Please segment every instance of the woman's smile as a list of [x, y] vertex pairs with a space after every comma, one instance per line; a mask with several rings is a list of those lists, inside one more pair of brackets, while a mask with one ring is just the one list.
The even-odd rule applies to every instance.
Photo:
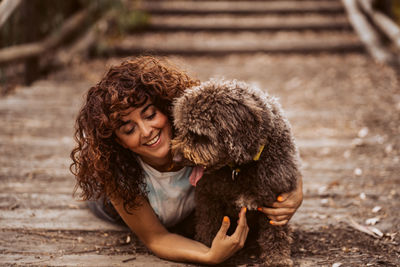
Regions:
[[146, 143], [143, 145], [148, 146], [153, 148], [155, 147], [160, 143], [161, 137], [160, 139], [161, 132], [161, 130], [156, 136]]

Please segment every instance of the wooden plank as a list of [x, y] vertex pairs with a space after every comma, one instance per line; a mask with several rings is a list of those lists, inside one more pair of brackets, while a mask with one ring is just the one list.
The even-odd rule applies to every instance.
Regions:
[[110, 47], [102, 52], [104, 56], [111, 55], [118, 56], [137, 55], [144, 54], [167, 55], [198, 56], [203, 56], [207, 55], [214, 56], [223, 56], [231, 54], [249, 54], [258, 53], [279, 54], [296, 53], [301, 54], [324, 53], [363, 53], [364, 50], [362, 45], [352, 42], [337, 42], [332, 44], [319, 44], [315, 43], [283, 45], [276, 44], [276, 46], [263, 47], [229, 48], [216, 48], [212, 49], [208, 48], [200, 49], [193, 49], [189, 48], [185, 49], [173, 48], [168, 48], [130, 47], [124, 47], [120, 46], [116, 47]]
[[[69, 194], [39, 193], [18, 193], [9, 191], [0, 193], [0, 210], [12, 210], [24, 208], [37, 209], [87, 209], [85, 202], [73, 197]], [[27, 183], [27, 188], [29, 185]]]
[[103, 266], [124, 265], [128, 266], [142, 264], [141, 266], [157, 265], [168, 266], [187, 266], [184, 264], [179, 264], [160, 259], [152, 254], [128, 229], [121, 231], [107, 231], [103, 230], [89, 231], [77, 231], [53, 230], [45, 229], [41, 230], [17, 229], [0, 229], [0, 265], [18, 265], [29, 266], [34, 265], [59, 266], [73, 266], [80, 265], [89, 266]]
[[115, 224], [109, 223], [98, 218], [87, 209], [72, 209], [68, 210], [64, 209], [51, 209], [47, 210], [39, 209], [31, 209], [6, 210], [2, 210], [0, 213], [0, 225], [1, 229], [36, 229], [59, 230], [77, 230], [94, 231], [98, 230], [105, 231], [126, 231], [128, 228]]
[[73, 177], [69, 179], [52, 179], [46, 178], [42, 179], [34, 178], [2, 178], [0, 182], [0, 193], [27, 193], [50, 194], [63, 194], [72, 196], [73, 189], [75, 184], [75, 181]]
[[[77, 193], [78, 195], [74, 198], [72, 194], [75, 183], [75, 179], [60, 179], [54, 180], [43, 178], [26, 179], [22, 178], [7, 178], [0, 181], [0, 199], [5, 202], [0, 207], [5, 208], [13, 207], [19, 203], [21, 208], [26, 206], [22, 203], [30, 203], [25, 207], [34, 207], [40, 208], [40, 205], [45, 205], [41, 208], [52, 207], [52, 208], [60, 206], [63, 207], [69, 207], [69, 208], [83, 205], [79, 199], [79, 189]], [[343, 176], [352, 176], [354, 169], [350, 166], [346, 168], [341, 168], [339, 164], [333, 164], [339, 167], [332, 167], [332, 162], [326, 159], [325, 164], [316, 162], [315, 158], [311, 158], [309, 162], [303, 158], [303, 171], [307, 178], [307, 180], [313, 179], [323, 181], [328, 178], [337, 179]], [[54, 203], [46, 203], [53, 198]]]
[[[39, 147], [58, 147], [62, 146], [63, 150], [68, 148], [72, 148], [74, 144], [72, 137], [67, 136], [63, 137], [53, 138], [49, 137], [31, 136], [17, 136], [10, 138], [2, 138], [0, 135], [0, 145], [6, 145], [15, 147], [22, 146]], [[352, 141], [351, 139], [326, 138], [322, 138], [316, 139], [311, 138], [309, 139], [305, 138], [297, 141], [301, 146], [308, 147], [336, 146], [350, 146]], [[68, 160], [67, 156], [65, 159]]]
[[[62, 194], [72, 196], [73, 189], [75, 185], [75, 179], [72, 175], [68, 176], [61, 176], [55, 177], [42, 172], [46, 170], [35, 170], [24, 175], [17, 177], [13, 176], [6, 177], [3, 173], [0, 182], [0, 193], [16, 193], [21, 194], [25, 193], [30, 194], [46, 194], [53, 195]], [[321, 157], [317, 154], [308, 154], [308, 152], [304, 146], [300, 146], [300, 150], [304, 164], [304, 169], [307, 170], [331, 172], [346, 171], [346, 172], [353, 171], [357, 164], [343, 157], [341, 161], [334, 162], [328, 155]], [[337, 145], [332, 144], [332, 148], [337, 149]], [[323, 147], [326, 148], [327, 144], [322, 142]], [[313, 146], [312, 151], [316, 148]], [[338, 152], [344, 151], [344, 149]], [[19, 170], [15, 170], [16, 173]]]
[[[18, 254], [23, 253], [27, 255], [49, 255], [60, 256], [60, 254], [82, 254], [107, 251], [110, 254], [125, 254], [135, 252], [139, 252], [148, 253], [148, 251], [140, 241], [129, 231], [105, 231], [101, 230], [95, 231], [68, 231], [40, 229], [0, 229], [0, 251], [4, 254]], [[128, 235], [130, 239], [128, 244], [127, 241]]]
[[274, 31], [297, 30], [351, 30], [351, 26], [345, 15], [333, 15], [333, 16], [317, 14], [308, 14], [306, 15], [293, 15], [289, 16], [281, 15], [263, 15], [251, 16], [229, 15], [207, 15], [209, 16], [199, 15], [186, 16], [176, 15], [162, 16], [152, 15], [147, 29], [155, 31], [228, 31]]
[[208, 2], [175, 1], [174, 1], [145, 1], [137, 8], [151, 13], [160, 15], [165, 14], [178, 14], [182, 15], [205, 14], [285, 14], [314, 13], [339, 13], [343, 12], [343, 7], [339, 2], [325, 1], [290, 1], [258, 2], [254, 2], [250, 5], [244, 1], [238, 1], [233, 3], [228, 1]]
[[[211, 44], [210, 46], [206, 45], [200, 40], [194, 40], [187, 42], [181, 42], [178, 46], [166, 43], [150, 44], [141, 43], [137, 41], [129, 40], [130, 44], [123, 43], [108, 47], [103, 51], [104, 55], [115, 55], [122, 56], [144, 54], [149, 53], [159, 55], [210, 55], [219, 56], [217, 55], [240, 54], [265, 53], [273, 54], [301, 53], [305, 54], [316, 53], [335, 53], [364, 52], [364, 47], [356, 40], [346, 40], [334, 39], [330, 40], [324, 39], [310, 40], [284, 41], [278, 42], [273, 41], [266, 43], [249, 44], [243, 43], [238, 44], [232, 41], [233, 39], [223, 42]], [[138, 40], [142, 38], [138, 36]]]
[[313, 24], [309, 24], [277, 25], [271, 25], [265, 26], [261, 25], [255, 26], [235, 26], [231, 25], [227, 26], [211, 25], [193, 25], [195, 26], [180, 25], [152, 24], [146, 30], [157, 32], [174, 32], [179, 31], [196, 32], [200, 31], [217, 32], [224, 32], [229, 31], [233, 32], [242, 31], [252, 32], [269, 31], [312, 31], [319, 31], [336, 30], [350, 31], [352, 30], [351, 26], [347, 23], [332, 23], [328, 24], [318, 23]]
[[[196, 1], [204, 3], [217, 2], [228, 2], [226, 1], [233, 2], [242, 2], [245, 0], [184, 0], [187, 2], [196, 2]], [[268, 3], [274, 2], [278, 2], [283, 0], [246, 0], [244, 1], [252, 3], [257, 2], [263, 2], [261, 3], [270, 2]], [[303, 1], [310, 2], [310, 0], [287, 0], [285, 1], [294, 1], [299, 2]], [[329, 2], [329, 1], [333, 2], [337, 2], [341, 0], [322, 0], [325, 2]], [[161, 2], [166, 0], [150, 0], [153, 2]], [[311, 0], [312, 1], [319, 1], [317, 0]]]
[[9, 265], [38, 266], [96, 266], [100, 267], [103, 266], [107, 267], [112, 266], [141, 266], [145, 267], [152, 266], [194, 266], [191, 265], [163, 260], [153, 255], [140, 255], [136, 254], [132, 255], [100, 255], [92, 253], [87, 253], [83, 255], [63, 255], [58, 257], [50, 256], [43, 256], [19, 254], [3, 255], [0, 260], [0, 264]]
[[[59, 147], [66, 148], [73, 147], [74, 141], [71, 136], [44, 137], [42, 136], [34, 136], [23, 134], [12, 136], [0, 136], [0, 145], [9, 145], [7, 146], [16, 145], [27, 145], [45, 147]], [[72, 129], [71, 132], [72, 134]]]

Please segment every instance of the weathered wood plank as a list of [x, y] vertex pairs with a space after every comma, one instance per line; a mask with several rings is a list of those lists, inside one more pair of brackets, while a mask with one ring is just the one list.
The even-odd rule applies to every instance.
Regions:
[[181, 42], [181, 45], [170, 45], [166, 43], [162, 45], [140, 43], [139, 40], [129, 40], [130, 44], [120, 44], [104, 49], [104, 55], [115, 55], [119, 56], [136, 55], [149, 53], [161, 55], [186, 55], [184, 56], [195, 55], [199, 56], [206, 55], [217, 55], [240, 54], [263, 53], [275, 53], [279, 54], [284, 53], [302, 53], [306, 54], [311, 53], [348, 53], [352, 52], [357, 53], [363, 53], [365, 48], [356, 40], [341, 40], [335, 39], [330, 41], [323, 39], [317, 40], [303, 40], [298, 42], [294, 41], [290, 41], [271, 43], [267, 43], [252, 45], [241, 44], [234, 48], [235, 43], [222, 42], [217, 45], [214, 44], [210, 46], [204, 45], [205, 42], [193, 40], [193, 44], [202, 44], [205, 46], [187, 46], [188, 42]]
[[[25, 230], [39, 230], [52, 231], [56, 230], [67, 231], [130, 231], [126, 227], [106, 222], [96, 217], [87, 209], [17, 209], [13, 210], [0, 210], [1, 230], [14, 230], [18, 229]], [[345, 206], [330, 205], [320, 202], [324, 196], [305, 197], [301, 207], [293, 218], [293, 224], [301, 224], [302, 221], [308, 221], [310, 216], [316, 220], [310, 227], [314, 228], [328, 224], [333, 224], [345, 219], [351, 213], [357, 212], [358, 208], [356, 204], [350, 205], [350, 200], [358, 197], [353, 194], [347, 196], [343, 195], [335, 196], [335, 198], [346, 202]], [[373, 196], [374, 192], [366, 192]], [[315, 201], [321, 204], [316, 206]]]
[[107, 267], [111, 266], [141, 266], [145, 267], [152, 266], [194, 266], [189, 264], [177, 263], [163, 260], [153, 255], [140, 255], [136, 254], [132, 255], [101, 255], [89, 253], [85, 253], [84, 255], [63, 255], [58, 257], [46, 256], [39, 256], [22, 254], [2, 255], [0, 260], [0, 264], [8, 265], [37, 266], [103, 266]]
[[154, 14], [180, 14], [184, 15], [203, 14], [279, 14], [317, 13], [338, 13], [343, 12], [343, 8], [338, 2], [326, 1], [284, 1], [262, 2], [252, 2], [250, 6], [246, 1], [237, 1], [233, 3], [228, 1], [207, 1], [203, 2], [181, 1], [144, 1], [138, 8]]
[[311, 23], [313, 22], [305, 23], [300, 21], [296, 23], [291, 23], [291, 24], [282, 22], [266, 24], [262, 24], [246, 25], [241, 23], [236, 25], [232, 23], [230, 24], [217, 24], [205, 25], [200, 22], [197, 24], [189, 25], [178, 23], [165, 23], [162, 21], [158, 22], [152, 22], [147, 30], [164, 32], [169, 31], [187, 31], [191, 32], [204, 31], [220, 32], [225, 31], [257, 31], [255, 32], [264, 31], [294, 31], [311, 30], [316, 31], [339, 30], [352, 30], [351, 25], [347, 22], [319, 22]]
[[[63, 194], [72, 196], [73, 189], [75, 185], [75, 180], [72, 175], [69, 177], [62, 176], [56, 177], [46, 174], [36, 174], [34, 171], [32, 174], [28, 173], [27, 175], [38, 176], [35, 178], [23, 177], [3, 176], [3, 178], [0, 182], [0, 193], [36, 193], [53, 195], [51, 194]], [[352, 174], [354, 169], [359, 166], [355, 163], [353, 163], [345, 158], [344, 157], [342, 162], [334, 161], [333, 159], [325, 158], [322, 160], [315, 159], [315, 157], [310, 157], [309, 161], [306, 157], [303, 157], [303, 167], [304, 171], [312, 171], [313, 176], [318, 176], [321, 174], [331, 175], [333, 173], [337, 173], [337, 175]], [[364, 170], [368, 170], [367, 166]]]
[[75, 187], [75, 182], [73, 178], [67, 179], [63, 179], [61, 176], [61, 179], [50, 179], [20, 178], [3, 178], [0, 182], [0, 193], [37, 193], [44, 194], [63, 194], [72, 196], [74, 185]]
[[[81, 254], [94, 252], [107, 251], [111, 254], [119, 254], [119, 255], [136, 252], [147, 253], [149, 252], [140, 241], [129, 231], [104, 231], [100, 230], [96, 231], [71, 231], [31, 229], [2, 229], [0, 232], [0, 251], [4, 254], [18, 254], [22, 253], [26, 254], [47, 255], [74, 254]], [[130, 242], [126, 243], [129, 235]]]
[[[84, 201], [82, 201], [73, 198], [71, 194], [66, 194], [44, 193], [41, 192], [37, 193], [19, 193], [8, 191], [9, 192], [0, 193], [0, 210], [13, 210], [22, 208], [39, 209], [86, 209], [86, 205]], [[28, 182], [26, 185], [27, 187], [31, 186]]]
[[20, 209], [16, 210], [2, 210], [0, 213], [1, 229], [36, 229], [59, 230], [82, 230], [91, 231], [100, 230], [104, 231], [109, 230], [118, 230], [122, 231], [127, 229], [126, 228], [115, 224], [109, 223], [98, 218], [87, 209], [50, 209], [46, 210], [40, 209]]
[[[57, 147], [64, 150], [67, 149], [72, 149], [74, 145], [74, 142], [72, 138], [68, 136], [60, 137], [56, 138], [24, 135], [9, 138], [0, 136], [0, 145], [26, 146], [37, 147]], [[352, 139], [347, 139], [329, 138], [309, 139], [304, 138], [296, 141], [300, 146], [307, 147], [311, 147], [342, 146], [347, 146], [351, 145]]]

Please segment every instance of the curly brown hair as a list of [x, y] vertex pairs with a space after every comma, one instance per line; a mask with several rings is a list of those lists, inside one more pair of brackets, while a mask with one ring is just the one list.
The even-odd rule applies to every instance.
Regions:
[[90, 88], [87, 94], [86, 100], [77, 117], [75, 127], [75, 139], [77, 144], [71, 153], [72, 163], [70, 167], [71, 172], [76, 176], [77, 182], [74, 189], [74, 195], [79, 187], [83, 190], [80, 195], [84, 200], [117, 197], [122, 199], [125, 209], [132, 209], [139, 205], [138, 196], [147, 197], [146, 186], [141, 168], [133, 152], [117, 144], [115, 132], [122, 124], [121, 118], [129, 107], [140, 107], [149, 99], [163, 113], [172, 121], [171, 109], [173, 99], [181, 95], [185, 89], [199, 84], [198, 80], [193, 79], [170, 63], [165, 59], [159, 59], [149, 56], [143, 56], [130, 60], [124, 61], [119, 65], [111, 67], [97, 85]]

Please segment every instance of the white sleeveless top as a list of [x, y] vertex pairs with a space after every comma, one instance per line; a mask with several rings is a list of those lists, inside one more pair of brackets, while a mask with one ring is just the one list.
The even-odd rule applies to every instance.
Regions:
[[194, 188], [189, 181], [189, 177], [192, 171], [192, 167], [185, 167], [178, 171], [174, 172], [160, 172], [144, 162], [138, 157], [137, 157], [140, 164], [143, 169], [148, 191], [148, 199], [153, 209], [164, 226], [169, 227], [173, 226], [188, 216], [193, 210], [195, 206], [194, 197]]

